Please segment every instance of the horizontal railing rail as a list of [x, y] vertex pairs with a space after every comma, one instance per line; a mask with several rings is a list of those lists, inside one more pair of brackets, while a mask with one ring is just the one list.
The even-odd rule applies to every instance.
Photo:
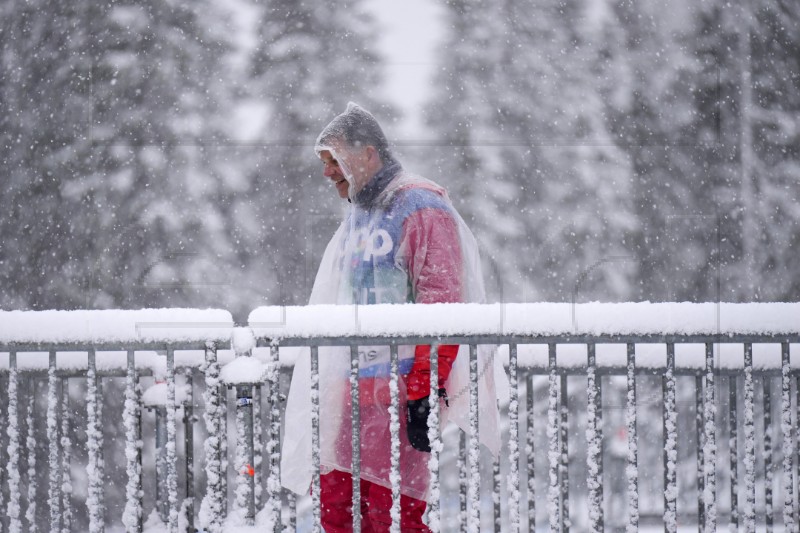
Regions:
[[[429, 422], [433, 444], [428, 522], [434, 531], [489, 528], [498, 531], [530, 531], [543, 523], [558, 531], [637, 529], [655, 512], [666, 531], [677, 531], [678, 523], [690, 522], [707, 532], [727, 523], [753, 531], [757, 521], [791, 530], [798, 521], [797, 481], [800, 477], [800, 449], [796, 444], [800, 398], [799, 332], [699, 333], [453, 334], [445, 327], [442, 334], [379, 333], [338, 335], [264, 332], [263, 320], [248, 328], [197, 330], [195, 339], [178, 339], [166, 332], [163, 338], [52, 342], [0, 341], [0, 379], [5, 407], [0, 414], [0, 460], [5, 464], [0, 481], [0, 525], [7, 531], [35, 530], [38, 484], [46, 479], [48, 530], [75, 531], [83, 514], [89, 531], [104, 531], [109, 513], [105, 508], [106, 486], [123, 481], [108, 478], [105, 471], [106, 379], [124, 377], [125, 495], [123, 512], [115, 519], [129, 531], [146, 531], [146, 499], [169, 531], [223, 531], [237, 519], [244, 525], [258, 521], [260, 530], [320, 530], [319, 406], [312, 403], [313, 452], [310, 506], [280, 488], [280, 445], [290, 362], [281, 361], [282, 348], [303, 347], [311, 351], [312, 373], [317, 372], [320, 346], [349, 346], [352, 359], [351, 395], [358, 397], [358, 346], [390, 346], [393, 382], [397, 381], [398, 346], [456, 344], [469, 346], [471, 434], [477, 434], [477, 346], [494, 344], [509, 377], [508, 399], [503, 401], [503, 452], [493, 465], [472, 437], [461, 435], [457, 442], [439, 432], [438, 410], [433, 408]], [[73, 482], [76, 446], [86, 446], [86, 501], [75, 507]], [[47, 444], [47, 466], [36, 469], [36, 454], [24, 449], [43, 439]], [[33, 384], [47, 383], [46, 407], [40, 414]], [[85, 386], [85, 409], [75, 406], [75, 378]], [[392, 432], [392, 469], [399, 468], [397, 427]], [[652, 435], [654, 397], [658, 403], [660, 436]], [[85, 442], [76, 442], [74, 424], [85, 418]], [[195, 460], [194, 435], [205, 434], [199, 464]], [[354, 470], [360, 464], [358, 431], [354, 431]], [[155, 480], [155, 495], [144, 494], [144, 478]], [[395, 421], [400, 409], [395, 393], [389, 408]], [[228, 434], [235, 435], [234, 460], [229, 459]], [[399, 486], [392, 486], [393, 508], [399, 510]], [[359, 401], [353, 401], [352, 421], [357, 427]], [[481, 501], [492, 508], [491, 517], [481, 515]], [[651, 476], [658, 461], [662, 467], [658, 483]], [[687, 492], [695, 495], [693, 506], [680, 498]], [[354, 483], [353, 499], [356, 510], [361, 496]], [[454, 467], [458, 475], [442, 478], [443, 472]], [[432, 350], [431, 371], [436, 373], [436, 350]], [[152, 448], [143, 440], [145, 433], [155, 439]], [[196, 412], [202, 412], [203, 425], [196, 427]], [[575, 515], [576, 504], [589, 510]], [[286, 321], [269, 326], [288, 329]], [[449, 442], [442, 452], [436, 443]], [[229, 406], [236, 415], [229, 423]]]

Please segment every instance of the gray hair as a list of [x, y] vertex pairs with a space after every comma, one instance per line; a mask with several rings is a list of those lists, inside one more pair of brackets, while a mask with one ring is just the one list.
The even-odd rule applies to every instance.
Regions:
[[337, 140], [342, 140], [350, 147], [358, 148], [368, 146], [375, 146], [383, 164], [394, 160], [388, 141], [379, 123], [370, 112], [353, 102], [349, 102], [344, 113], [337, 116], [325, 127], [316, 140], [315, 149], [317, 153], [329, 147]]

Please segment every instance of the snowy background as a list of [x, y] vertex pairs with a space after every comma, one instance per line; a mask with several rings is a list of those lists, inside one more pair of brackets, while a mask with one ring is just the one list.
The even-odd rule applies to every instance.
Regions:
[[38, 0], [3, 4], [0, 152], [3, 163], [0, 265], [0, 307], [5, 309], [187, 307], [226, 307], [241, 324], [249, 310], [264, 304], [306, 303], [319, 257], [344, 207], [324, 180], [311, 146], [318, 131], [352, 99], [376, 113], [408, 168], [443, 183], [482, 244], [487, 279], [493, 301], [792, 301], [800, 296], [800, 263], [794, 260], [800, 239], [800, 56], [799, 7], [793, 2], [762, 0], [734, 6], [724, 2], [576, 0], [498, 3], [353, 1], [337, 8], [289, 0], [73, 2], [45, 3]]
[[[708, 1], [547, 0], [494, 2], [353, 0], [336, 6], [293, 0], [145, 0], [48, 2], [32, 0], [0, 4], [0, 150], [3, 208], [0, 212], [0, 309], [135, 309], [143, 307], [224, 308], [241, 324], [258, 305], [305, 304], [324, 247], [345, 208], [322, 175], [311, 146], [319, 130], [352, 99], [375, 112], [407, 168], [443, 183], [480, 242], [492, 302], [683, 301], [799, 301], [800, 283], [800, 4], [788, 0]], [[123, 448], [108, 446], [108, 521], [118, 520], [124, 500]], [[75, 449], [76, 495], [85, 487], [85, 450]], [[112, 419], [122, 411], [122, 397], [111, 394], [103, 413]], [[692, 471], [692, 441], [679, 443], [685, 470]], [[679, 384], [679, 403], [692, 401], [691, 378]], [[43, 383], [24, 382], [21, 395], [43, 395]], [[123, 427], [107, 426], [107, 442], [122, 439]], [[122, 380], [105, 380], [106, 390], [121, 390]], [[620, 404], [622, 387], [618, 384], [607, 396]], [[657, 398], [641, 408], [661, 412]], [[85, 396], [76, 384], [73, 401]], [[685, 509], [695, 496], [687, 489]]]

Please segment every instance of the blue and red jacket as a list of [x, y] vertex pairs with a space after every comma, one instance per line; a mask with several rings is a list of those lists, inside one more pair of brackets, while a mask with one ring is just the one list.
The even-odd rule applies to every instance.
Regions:
[[[354, 252], [347, 256], [353, 264], [340, 266], [350, 275], [349, 284], [353, 291], [354, 302], [360, 304], [395, 303], [442, 303], [463, 301], [463, 265], [458, 226], [451, 207], [442, 190], [432, 184], [411, 182], [407, 185], [400, 185], [391, 195], [382, 195], [389, 185], [403, 173], [399, 163], [389, 161], [353, 199], [354, 207], [350, 214], [351, 234], [357, 242], [349, 243]], [[410, 401], [430, 395], [430, 345], [418, 345], [410, 368], [401, 368], [401, 373], [406, 374], [407, 396]], [[458, 351], [458, 345], [444, 345], [439, 347], [439, 368], [438, 385], [442, 388], [449, 374]]]

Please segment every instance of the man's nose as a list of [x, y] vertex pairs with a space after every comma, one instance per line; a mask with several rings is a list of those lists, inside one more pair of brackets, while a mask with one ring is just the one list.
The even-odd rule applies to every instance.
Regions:
[[325, 165], [323, 171], [323, 175], [326, 177], [331, 177], [333, 174], [333, 169], [331, 165]]

